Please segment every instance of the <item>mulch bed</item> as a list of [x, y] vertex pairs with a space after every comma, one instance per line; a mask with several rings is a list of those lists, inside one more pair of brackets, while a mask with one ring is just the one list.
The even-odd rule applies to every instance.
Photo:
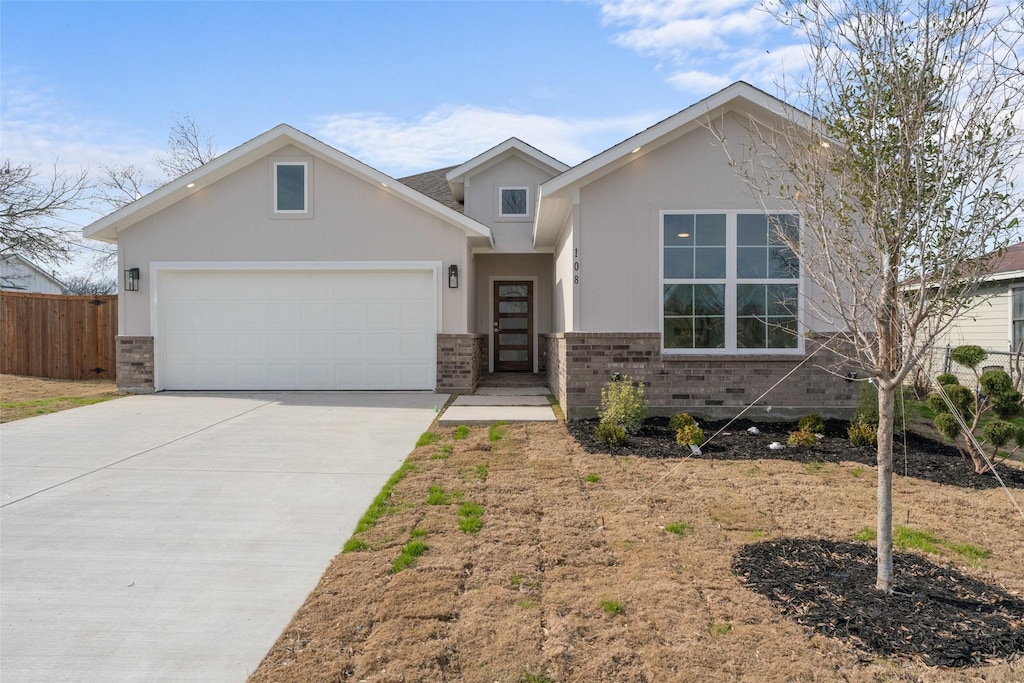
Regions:
[[[939, 566], [914, 553], [894, 553], [896, 592], [886, 596], [875, 589], [876, 549], [866, 544], [813, 539], [780, 539], [746, 545], [734, 556], [733, 569], [749, 589], [770, 599], [784, 615], [808, 629], [846, 641], [864, 657], [887, 656], [915, 658], [930, 666], [965, 667], [1015, 659], [1024, 655], [1024, 600], [945, 566]], [[769, 450], [770, 442], [784, 442], [797, 425], [736, 420], [702, 449], [702, 455], [693, 455], [678, 446], [665, 418], [648, 418], [640, 432], [621, 447], [608, 447], [593, 436], [597, 420], [569, 422], [568, 430], [586, 452], [658, 458], [694, 458], [714, 460], [782, 459], [802, 463], [854, 462], [875, 467], [876, 448], [851, 446], [846, 433], [848, 422], [827, 421], [824, 438], [812, 447]], [[990, 489], [1000, 485], [994, 476], [974, 474], [955, 447], [908, 432], [905, 441], [898, 435], [893, 455], [896, 475], [909, 476], [941, 484], [974, 489]], [[1024, 468], [1005, 465], [998, 468], [1007, 487], [1024, 488]], [[723, 422], [704, 422], [700, 425], [709, 437], [727, 425]], [[755, 425], [761, 433], [753, 436], [746, 430]]]
[[864, 544], [821, 540], [781, 539], [745, 545], [733, 559], [733, 571], [754, 591], [769, 598], [782, 613], [805, 628], [846, 641], [867, 657], [882, 655], [915, 658], [930, 666], [967, 667], [1017, 658], [1024, 654], [1024, 600], [950, 568], [938, 566], [914, 553], [894, 553], [894, 566], [897, 583], [894, 595], [885, 595], [874, 589], [876, 565], [874, 549]]
[[[692, 455], [675, 443], [675, 434], [668, 429], [668, 418], [647, 418], [639, 434], [631, 435], [624, 446], [611, 447], [599, 442], [593, 434], [598, 420], [581, 420], [567, 423], [569, 431], [586, 452], [659, 458], [691, 457], [718, 460], [743, 460], [778, 459], [804, 463], [825, 463], [854, 462], [873, 467], [877, 464], [875, 447], [855, 447], [850, 444], [847, 434], [848, 422], [827, 420], [824, 436], [814, 447], [771, 450], [767, 447], [773, 442], [785, 444], [789, 434], [796, 429], [795, 423], [771, 423], [737, 420], [703, 448], [700, 456]], [[953, 446], [907, 431], [905, 451], [902, 435], [898, 435], [894, 447], [894, 471], [897, 476], [907, 476], [942, 484], [974, 489], [988, 489], [998, 487], [1000, 483], [990, 474], [976, 475]], [[1024, 469], [1007, 464], [997, 468], [1005, 484], [1012, 488], [1024, 488]], [[726, 422], [700, 422], [708, 438], [726, 426]], [[760, 435], [750, 435], [746, 429], [757, 426]]]

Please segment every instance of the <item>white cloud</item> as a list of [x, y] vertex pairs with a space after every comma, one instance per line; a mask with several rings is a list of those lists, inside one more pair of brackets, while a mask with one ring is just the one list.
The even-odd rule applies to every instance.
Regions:
[[696, 97], [709, 94], [736, 80], [745, 80], [768, 90], [772, 84], [792, 77], [804, 69], [803, 47], [794, 35], [761, 6], [749, 0], [720, 0], [714, 3], [703, 0], [605, 0], [601, 6], [601, 15], [605, 24], [620, 30], [613, 40], [618, 45], [660, 60], [658, 67], [671, 85]]
[[461, 163], [513, 136], [572, 166], [665, 117], [665, 113], [651, 112], [606, 119], [566, 119], [465, 105], [438, 107], [416, 120], [404, 120], [376, 113], [348, 113], [321, 117], [315, 124], [314, 134], [326, 142], [391, 175], [400, 176]]

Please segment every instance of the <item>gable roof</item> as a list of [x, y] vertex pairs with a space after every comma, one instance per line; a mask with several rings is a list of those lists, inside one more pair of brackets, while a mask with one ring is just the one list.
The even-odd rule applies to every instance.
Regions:
[[454, 166], [447, 167], [397, 179], [403, 184], [439, 202], [460, 213], [464, 213], [464, 204], [456, 199], [446, 178], [447, 173], [456, 167]]
[[756, 111], [790, 119], [808, 128], [811, 122], [810, 116], [792, 106], [745, 82], [738, 81], [585, 161], [540, 185], [539, 207], [534, 227], [534, 244], [551, 246], [559, 234], [573, 203], [574, 193], [584, 186], [677, 139], [703, 125], [709, 116], [729, 110]]
[[322, 142], [286, 124], [281, 124], [233, 149], [84, 228], [84, 236], [103, 241], [116, 242], [117, 233], [283, 147], [291, 144], [369, 183], [382, 188], [390, 194], [419, 208], [463, 230], [470, 239], [472, 245], [478, 247], [493, 246], [493, 239], [489, 228], [453, 209], [405, 185], [393, 178]]
[[6, 271], [0, 279], [0, 289], [4, 289], [10, 291], [23, 291], [24, 288], [16, 286], [11, 282], [4, 282], [7, 280], [19, 277], [18, 274], [11, 272], [19, 267], [29, 271], [51, 283], [56, 287], [63, 291], [67, 289], [65, 285], [54, 276], [26, 258], [18, 254], [11, 253], [0, 256], [0, 261], [4, 266], [3, 270]]
[[450, 170], [446, 176], [453, 195], [459, 201], [464, 201], [465, 181], [468, 176], [478, 173], [510, 156], [516, 156], [553, 175], [569, 170], [569, 166], [514, 137], [512, 137], [489, 149], [466, 162]]
[[988, 255], [989, 260], [987, 271], [987, 280], [1003, 280], [1024, 277], [1024, 242], [1005, 247], [1002, 254], [992, 252]]

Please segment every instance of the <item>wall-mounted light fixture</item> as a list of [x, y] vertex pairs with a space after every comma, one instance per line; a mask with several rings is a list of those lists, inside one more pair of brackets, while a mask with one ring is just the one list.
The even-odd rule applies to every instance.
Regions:
[[448, 273], [448, 284], [449, 288], [458, 288], [458, 266], [454, 264], [449, 266]]
[[139, 291], [140, 273], [140, 268], [131, 268], [126, 270], [125, 271], [125, 291]]

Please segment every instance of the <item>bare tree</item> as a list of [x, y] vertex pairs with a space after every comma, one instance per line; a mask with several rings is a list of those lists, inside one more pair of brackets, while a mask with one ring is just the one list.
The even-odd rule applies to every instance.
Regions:
[[805, 277], [815, 286], [805, 302], [809, 314], [834, 323], [842, 331], [835, 348], [878, 386], [877, 589], [890, 594], [894, 586], [892, 551], [892, 489], [894, 412], [896, 393], [922, 356], [953, 319], [969, 308], [987, 269], [985, 254], [1006, 245], [1013, 236], [1024, 202], [1012, 182], [1024, 154], [1020, 124], [1024, 91], [1020, 58], [1023, 5], [1015, 0], [1003, 5], [979, 0], [781, 0], [772, 9], [778, 18], [804, 33], [809, 43], [808, 74], [798, 87], [786, 89], [785, 97], [810, 115], [789, 109], [777, 118], [750, 119], [751, 145], [741, 159], [721, 138], [733, 164], [759, 197], [791, 205], [802, 219], [802, 235], [788, 244], [799, 255]]
[[74, 295], [84, 295], [88, 296], [113, 294], [117, 293], [118, 286], [117, 279], [112, 277], [95, 277], [87, 275], [79, 275], [64, 278], [63, 283], [68, 293]]
[[78, 236], [78, 228], [61, 223], [60, 214], [80, 207], [90, 185], [88, 175], [85, 170], [73, 175], [59, 171], [55, 164], [52, 175], [42, 176], [35, 166], [28, 164], [16, 164], [5, 158], [0, 169], [0, 255], [19, 254], [37, 262], [58, 263], [69, 260]]
[[177, 178], [214, 159], [217, 155], [214, 149], [211, 136], [207, 135], [200, 129], [191, 115], [185, 115], [173, 122], [168, 138], [168, 154], [157, 158], [157, 162], [169, 180]]

